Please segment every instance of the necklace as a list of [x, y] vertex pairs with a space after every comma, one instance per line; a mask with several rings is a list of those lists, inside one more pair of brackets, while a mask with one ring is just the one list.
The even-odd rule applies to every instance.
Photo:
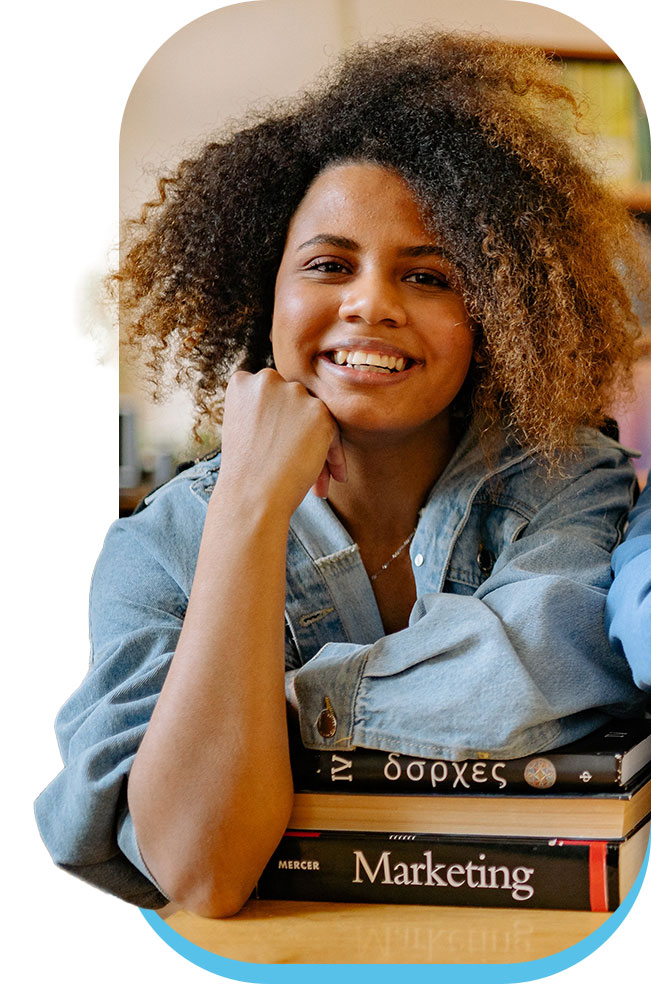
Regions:
[[378, 571], [371, 575], [369, 577], [371, 581], [375, 581], [380, 574], [389, 567], [392, 562], [398, 557], [412, 540], [416, 532], [416, 526], [408, 536], [386, 562], [382, 565]]

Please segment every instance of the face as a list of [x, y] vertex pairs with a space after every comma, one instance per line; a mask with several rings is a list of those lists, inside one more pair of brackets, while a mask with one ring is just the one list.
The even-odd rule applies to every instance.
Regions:
[[470, 322], [450, 268], [430, 232], [423, 227], [415, 200], [405, 182], [397, 174], [374, 164], [356, 163], [330, 167], [316, 178], [291, 220], [276, 283], [271, 339], [276, 369], [287, 381], [298, 381], [326, 404], [344, 432], [406, 433], [446, 423], [449, 406], [463, 384], [471, 361], [473, 344]]

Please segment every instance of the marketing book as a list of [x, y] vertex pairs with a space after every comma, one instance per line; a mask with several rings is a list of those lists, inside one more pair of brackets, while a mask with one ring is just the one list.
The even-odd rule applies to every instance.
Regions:
[[644, 859], [649, 835], [648, 821], [623, 840], [587, 840], [508, 838], [485, 838], [398, 832], [289, 830], [268, 863], [255, 891], [259, 899], [272, 899], [464, 906], [610, 911], [618, 907], [633, 884]]

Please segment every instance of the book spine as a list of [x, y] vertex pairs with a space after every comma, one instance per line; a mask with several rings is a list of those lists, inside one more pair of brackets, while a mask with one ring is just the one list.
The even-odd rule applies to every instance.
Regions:
[[637, 180], [641, 182], [647, 182], [651, 181], [651, 144], [649, 130], [649, 125], [644, 106], [639, 93], [636, 88], [634, 96], [635, 102], [638, 155], [638, 171]]
[[450, 761], [425, 759], [398, 754], [364, 749], [345, 752], [318, 751], [304, 749], [294, 752], [292, 762], [295, 790], [300, 791], [344, 791], [374, 793], [508, 793], [544, 791], [605, 791], [619, 788], [619, 764], [615, 756], [606, 756], [544, 753], [509, 761], [495, 760]]
[[617, 843], [549, 840], [482, 840], [385, 833], [300, 832], [288, 831], [264, 870], [257, 887], [258, 899], [269, 899], [488, 907], [531, 908], [610, 911], [619, 905], [617, 882], [609, 871], [618, 867]]

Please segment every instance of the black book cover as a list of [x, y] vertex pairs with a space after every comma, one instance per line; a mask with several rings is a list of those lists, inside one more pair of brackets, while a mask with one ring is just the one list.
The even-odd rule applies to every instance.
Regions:
[[[439, 836], [397, 833], [348, 832], [287, 832], [265, 869], [256, 888], [259, 899], [273, 899], [457, 906], [561, 909], [607, 911], [616, 908], [634, 880], [647, 848], [648, 823], [628, 840], [580, 842], [561, 840], [510, 839]], [[630, 847], [631, 855], [624, 874], [623, 856]]]
[[359, 748], [349, 751], [318, 751], [303, 747], [298, 737], [291, 744], [294, 785], [297, 791], [345, 791], [375, 793], [493, 793], [586, 791], [590, 793], [623, 788], [651, 761], [651, 719], [613, 720], [584, 738], [556, 749], [513, 760], [469, 760], [458, 762], [426, 759], [403, 754]]

